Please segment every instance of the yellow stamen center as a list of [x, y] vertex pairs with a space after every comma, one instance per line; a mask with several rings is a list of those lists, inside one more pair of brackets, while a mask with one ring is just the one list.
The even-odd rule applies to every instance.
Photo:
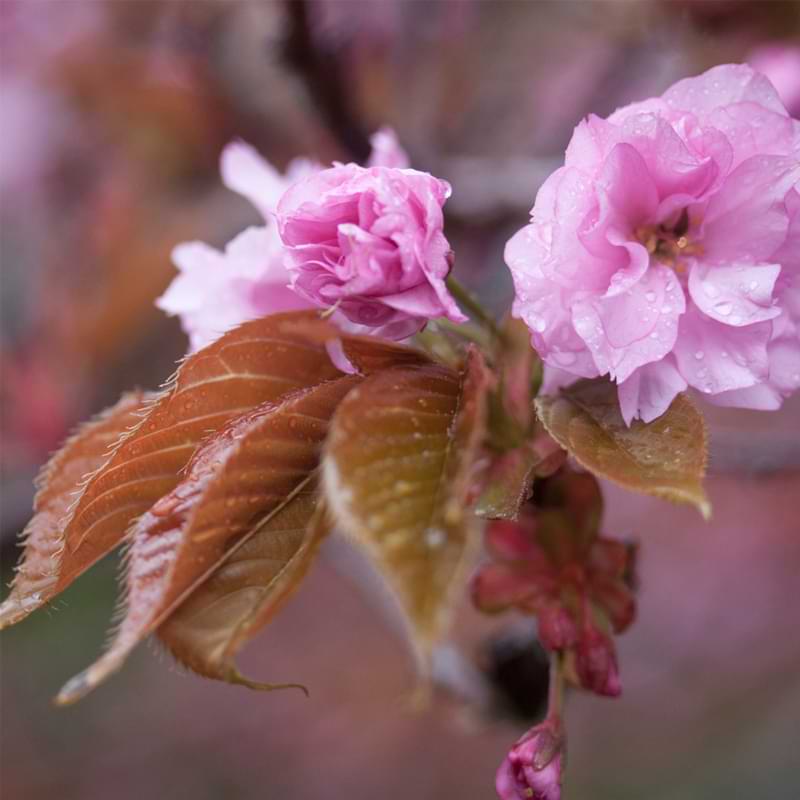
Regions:
[[690, 228], [688, 213], [685, 209], [674, 226], [668, 227], [664, 225], [654, 226], [642, 226], [636, 229], [635, 233], [636, 237], [645, 247], [650, 255], [661, 263], [671, 268], [678, 273], [682, 273], [686, 271], [685, 257], [699, 255], [702, 251], [701, 245], [692, 241], [687, 234]]

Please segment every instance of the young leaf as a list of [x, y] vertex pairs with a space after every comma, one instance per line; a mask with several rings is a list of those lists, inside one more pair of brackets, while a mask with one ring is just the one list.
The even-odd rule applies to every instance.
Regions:
[[102, 466], [116, 442], [140, 421], [140, 415], [148, 400], [147, 396], [141, 392], [133, 392], [123, 396], [117, 404], [83, 425], [78, 430], [51, 459], [37, 478], [38, 491], [34, 501], [34, 516], [23, 531], [21, 538], [24, 543], [24, 551], [8, 597], [0, 607], [0, 628], [10, 625], [25, 617], [31, 609], [38, 606], [57, 581], [57, 566], [63, 544], [60, 527], [84, 480]]
[[710, 516], [711, 507], [702, 485], [707, 459], [707, 434], [702, 416], [685, 395], [679, 395], [664, 415], [647, 424], [635, 420], [629, 428], [625, 425], [619, 410], [616, 388], [611, 382], [582, 380], [555, 396], [537, 398], [536, 407], [540, 419], [549, 433], [583, 466], [598, 476], [609, 479], [628, 489], [694, 505], [706, 519]]
[[391, 369], [370, 377], [347, 397], [335, 414], [323, 459], [323, 480], [326, 500], [338, 525], [362, 545], [395, 591], [410, 623], [414, 642], [425, 656], [445, 624], [450, 600], [461, 582], [473, 545], [471, 517], [466, 501], [473, 467], [484, 435], [488, 376], [479, 351], [472, 350], [462, 375], [440, 365]]
[[238, 651], [266, 625], [298, 586], [311, 564], [330, 526], [318, 498], [317, 485], [309, 485], [263, 524], [258, 526], [251, 537], [228, 551], [224, 561], [210, 577], [190, 595], [160, 627], [156, 633], [178, 661], [202, 676], [259, 689], [279, 688], [273, 685], [254, 682], [241, 675], [233, 662]]
[[488, 461], [482, 481], [482, 489], [476, 505], [475, 512], [478, 516], [489, 519], [517, 520], [523, 502], [530, 496], [535, 478], [547, 477], [560, 468], [566, 458], [566, 453], [547, 433], [541, 432], [523, 445], [507, 452], [495, 455]]
[[483, 486], [475, 508], [475, 514], [486, 519], [517, 520], [522, 503], [530, 496], [533, 483], [536, 458], [531, 447], [523, 446], [502, 454], [492, 454], [491, 459], [487, 465], [483, 479]]
[[192, 459], [180, 484], [145, 513], [134, 528], [128, 559], [128, 592], [126, 612], [110, 648], [97, 662], [65, 685], [57, 699], [62, 705], [77, 700], [120, 667], [133, 647], [163, 622], [189, 594], [215, 571], [233, 544], [241, 544], [304, 490], [318, 464], [321, 447], [334, 409], [362, 378], [350, 375], [293, 393], [278, 404], [267, 403], [236, 419], [202, 444]]
[[391, 342], [380, 340], [367, 336], [347, 336], [342, 338], [343, 349], [346, 356], [362, 374], [370, 374], [390, 367], [411, 366], [417, 366], [433, 363], [429, 357], [420, 350]]
[[86, 484], [60, 533], [55, 578], [24, 610], [23, 617], [67, 587], [79, 575], [120, 543], [130, 524], [178, 484], [180, 471], [185, 467], [200, 441], [231, 419], [263, 403], [277, 401], [289, 393], [340, 376], [322, 346], [280, 332], [280, 327], [288, 319], [314, 318], [316, 312], [296, 312], [268, 317], [244, 324], [182, 362], [171, 385], [159, 395], [137, 427], [122, 440], [109, 459]]
[[[476, 508], [477, 515], [491, 519], [517, 520], [521, 503], [530, 495], [534, 478], [550, 459], [546, 441], [553, 442], [547, 435], [537, 435], [535, 427], [534, 397], [540, 380], [541, 364], [530, 342], [530, 333], [526, 325], [519, 320], [509, 317], [504, 322], [502, 327], [503, 335], [496, 352], [497, 381], [490, 394], [489, 410], [487, 463], [483, 474], [482, 489]], [[564, 451], [553, 443], [559, 453]]]

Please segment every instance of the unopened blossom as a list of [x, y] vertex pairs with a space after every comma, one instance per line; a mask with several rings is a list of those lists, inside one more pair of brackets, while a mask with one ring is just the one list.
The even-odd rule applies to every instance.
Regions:
[[610, 376], [617, 384], [622, 413], [627, 423], [638, 417], [648, 422], [663, 413], [677, 394], [692, 386], [714, 403], [772, 410], [800, 385], [800, 260], [798, 208], [800, 198], [800, 124], [790, 117], [770, 82], [747, 65], [724, 65], [674, 85], [663, 96], [626, 106], [605, 119], [592, 115], [578, 125], [567, 150], [565, 164], [540, 187], [530, 222], [507, 243], [506, 256], [516, 287], [514, 313], [528, 324], [534, 345], [547, 364], [578, 377]]
[[596, 694], [611, 697], [618, 697], [622, 690], [617, 663], [616, 650], [612, 639], [590, 623], [587, 623], [581, 631], [575, 651], [575, 669], [582, 687]]
[[458, 322], [466, 320], [444, 284], [451, 265], [450, 246], [443, 232], [443, 206], [450, 193], [449, 184], [429, 174], [410, 169], [346, 164], [312, 174], [294, 184], [280, 199], [277, 212], [280, 235], [287, 251], [293, 289], [315, 305], [336, 309], [353, 324], [367, 327], [388, 338], [404, 339], [422, 328], [427, 320], [443, 316]]
[[633, 591], [636, 547], [598, 535], [602, 500], [596, 480], [590, 475], [563, 467], [556, 475], [540, 480], [535, 502], [522, 507], [519, 521], [494, 520], [487, 525], [485, 541], [488, 561], [480, 567], [472, 582], [472, 600], [482, 612], [495, 613], [511, 608], [536, 616], [539, 641], [546, 650], [565, 653], [574, 665], [574, 676], [584, 689], [606, 696], [617, 696], [621, 690], [614, 642], [610, 634], [621, 634], [632, 624], [637, 610]]
[[567, 515], [549, 511], [540, 512], [540, 520], [526, 512], [519, 522], [491, 521], [486, 530], [486, 547], [491, 560], [479, 569], [472, 581], [473, 601], [485, 613], [495, 613], [511, 608], [536, 615], [539, 621], [539, 637], [545, 647], [552, 651], [572, 647], [582, 634], [578, 624], [584, 613], [583, 605], [575, 605], [575, 599], [582, 599], [602, 614], [616, 633], [623, 633], [632, 623], [635, 616], [635, 600], [629, 581], [635, 555], [623, 542], [599, 536], [583, 542], [575, 540], [586, 537], [568, 524]]
[[[248, 199], [263, 217], [263, 225], [246, 229], [225, 246], [223, 251], [199, 241], [180, 244], [173, 250], [172, 259], [179, 273], [156, 304], [165, 311], [180, 317], [182, 326], [189, 337], [191, 350], [201, 349], [228, 330], [246, 321], [273, 313], [317, 307], [315, 303], [290, 288], [290, 276], [285, 263], [285, 250], [278, 234], [275, 213], [279, 198], [295, 181], [321, 170], [321, 166], [306, 159], [296, 159], [290, 163], [285, 174], [281, 174], [248, 144], [238, 141], [226, 146], [222, 153], [220, 167], [224, 185]], [[369, 163], [393, 165], [407, 163], [407, 157], [391, 129], [381, 129], [372, 138], [373, 152]]]
[[516, 742], [501, 765], [496, 776], [496, 791], [501, 800], [560, 800], [565, 756], [564, 735], [560, 721], [555, 717], [550, 717], [542, 723], [532, 728]]
[[795, 117], [800, 116], [800, 46], [796, 44], [776, 42], [762, 45], [753, 50], [748, 57], [748, 62], [753, 68], [767, 77], [773, 85], [789, 113]]

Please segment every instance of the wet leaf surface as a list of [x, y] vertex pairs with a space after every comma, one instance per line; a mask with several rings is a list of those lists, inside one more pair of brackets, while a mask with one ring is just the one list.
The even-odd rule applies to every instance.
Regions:
[[58, 581], [58, 565], [63, 544], [62, 524], [84, 480], [105, 463], [112, 448], [122, 436], [141, 421], [141, 412], [149, 400], [143, 392], [133, 392], [122, 397], [119, 402], [79, 428], [42, 470], [37, 480], [38, 490], [34, 503], [35, 514], [21, 535], [25, 547], [9, 596], [0, 608], [0, 627], [4, 627], [20, 620], [43, 602]]
[[439, 365], [392, 369], [372, 376], [346, 398], [335, 415], [323, 462], [324, 492], [337, 524], [365, 549], [396, 594], [410, 624], [412, 638], [423, 657], [444, 629], [454, 592], [458, 591], [474, 546], [472, 516], [466, 504], [472, 471], [484, 436], [488, 377], [481, 355], [473, 349], [462, 374]]
[[701, 414], [685, 395], [679, 395], [664, 415], [649, 424], [635, 420], [630, 427], [626, 427], [619, 410], [616, 388], [610, 381], [584, 381], [575, 384], [557, 396], [537, 398], [536, 405], [538, 415], [548, 432], [584, 467], [598, 476], [611, 480], [628, 489], [695, 506], [706, 519], [710, 516], [711, 508], [703, 487], [707, 458], [707, 432]]
[[68, 683], [57, 697], [61, 704], [77, 700], [122, 665], [129, 652], [152, 631], [162, 624], [190, 593], [213, 574], [234, 544], [241, 544], [292, 502], [312, 481], [331, 416], [342, 399], [362, 380], [352, 375], [296, 392], [277, 403], [266, 403], [232, 421], [202, 445], [192, 459], [181, 482], [142, 516], [132, 532], [128, 561], [126, 612], [110, 648], [96, 663]]
[[299, 493], [239, 546], [232, 548], [216, 571], [183, 602], [158, 630], [158, 636], [178, 661], [202, 676], [261, 689], [277, 688], [272, 685], [254, 682], [241, 675], [233, 662], [236, 653], [269, 622], [297, 587], [311, 565], [319, 547], [329, 530], [329, 524], [319, 501], [316, 483], [311, 483]]
[[177, 485], [180, 471], [185, 467], [200, 442], [235, 417], [264, 402], [274, 402], [292, 392], [342, 375], [332, 363], [324, 346], [283, 331], [283, 325], [315, 321], [317, 312], [290, 312], [248, 322], [183, 361], [167, 388], [153, 399], [147, 413], [82, 490], [70, 514], [59, 527], [55, 549], [60, 553], [53, 580], [39, 592], [36, 601], [30, 598], [23, 617], [62, 591], [80, 574], [121, 543], [132, 522]]

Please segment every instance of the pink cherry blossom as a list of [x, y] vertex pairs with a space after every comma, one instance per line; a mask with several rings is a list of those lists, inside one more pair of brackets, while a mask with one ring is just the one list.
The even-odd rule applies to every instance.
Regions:
[[800, 123], [790, 118], [769, 80], [745, 65], [723, 65], [674, 85], [663, 96], [623, 107], [605, 120], [592, 115], [578, 125], [567, 150], [565, 162], [539, 189], [530, 223], [507, 242], [506, 257], [517, 290], [513, 313], [528, 323], [534, 345], [547, 364], [578, 377], [610, 376], [618, 385], [621, 410], [627, 423], [638, 416], [648, 422], [663, 413], [678, 393], [692, 386], [715, 403], [756, 408], [777, 408], [785, 397], [800, 386], [798, 211], [800, 183]]
[[172, 259], [179, 272], [167, 290], [156, 302], [159, 307], [170, 314], [180, 316], [182, 327], [189, 337], [191, 350], [195, 351], [209, 344], [226, 331], [244, 322], [267, 314], [307, 308], [312, 306], [288, 287], [289, 276], [283, 264], [281, 244], [273, 225], [259, 228], [251, 227], [236, 236], [222, 252], [202, 242], [190, 242], [178, 245], [173, 251]]
[[[220, 251], [202, 242], [182, 243], [174, 249], [172, 257], [179, 273], [156, 304], [166, 312], [180, 317], [182, 326], [189, 337], [192, 351], [202, 348], [230, 329], [246, 321], [273, 313], [315, 307], [315, 303], [290, 288], [290, 275], [285, 264], [285, 250], [278, 234], [275, 213], [280, 196], [296, 181], [322, 170], [320, 165], [305, 159], [296, 159], [290, 163], [285, 174], [281, 174], [246, 143], [238, 141], [230, 144], [223, 150], [220, 167], [224, 185], [248, 199], [264, 218], [264, 226], [245, 229]], [[372, 137], [373, 149], [370, 163], [381, 165], [405, 164], [408, 158], [390, 129], [381, 129]], [[336, 363], [349, 370], [341, 358]]]
[[180, 244], [173, 250], [172, 259], [179, 273], [156, 304], [167, 313], [180, 316], [182, 327], [189, 337], [192, 351], [202, 348], [230, 329], [246, 321], [271, 313], [308, 308], [312, 305], [289, 288], [289, 275], [284, 264], [284, 254], [273, 215], [278, 198], [294, 180], [320, 168], [307, 160], [297, 159], [290, 164], [286, 175], [281, 175], [250, 146], [242, 142], [233, 142], [223, 150], [220, 167], [224, 185], [249, 199], [265, 219], [264, 227], [250, 227], [236, 236], [222, 251], [198, 241]]
[[531, 729], [516, 742], [501, 765], [496, 776], [496, 791], [501, 800], [560, 800], [564, 757], [564, 737], [561, 724], [557, 718], [550, 716], [547, 720]]
[[454, 321], [465, 321], [444, 283], [450, 268], [450, 246], [443, 232], [443, 206], [450, 193], [449, 184], [426, 173], [413, 170], [378, 166], [366, 168], [347, 163], [310, 175], [294, 184], [279, 200], [277, 215], [280, 234], [287, 251], [293, 289], [313, 303], [338, 309], [351, 323], [371, 328], [388, 338], [403, 339], [420, 329], [428, 319], [445, 316]]

